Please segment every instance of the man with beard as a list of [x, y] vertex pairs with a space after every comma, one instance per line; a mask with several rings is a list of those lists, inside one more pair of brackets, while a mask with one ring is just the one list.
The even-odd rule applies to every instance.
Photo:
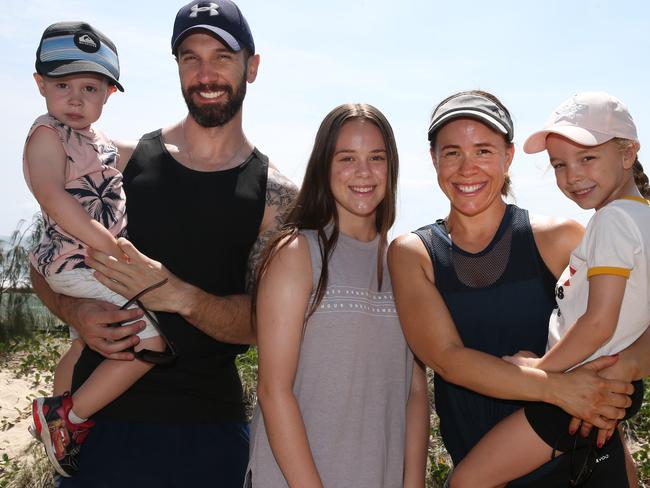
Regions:
[[[189, 114], [173, 126], [144, 135], [136, 145], [118, 144], [127, 198], [129, 240], [119, 240], [128, 258], [114, 258], [95, 251], [87, 262], [97, 270], [97, 279], [128, 299], [164, 279], [166, 283], [143, 295], [140, 302], [156, 313], [162, 331], [178, 356], [170, 366], [156, 366], [128, 391], [92, 418], [97, 421], [81, 449], [79, 474], [59, 483], [64, 487], [121, 486], [242, 486], [248, 455], [248, 432], [241, 383], [233, 360], [254, 341], [247, 282], [252, 283], [254, 264], [263, 244], [279, 224], [296, 190], [245, 137], [242, 128], [242, 105], [247, 85], [256, 79], [259, 60], [248, 24], [236, 5], [228, 0], [194, 1], [178, 11], [171, 44]], [[123, 350], [136, 344], [141, 322], [113, 329], [106, 325], [135, 319], [143, 313], [136, 310], [121, 311], [103, 302], [74, 299], [53, 294], [36, 273], [32, 273], [34, 287], [43, 301], [65, 321], [76, 326], [87, 346], [74, 371], [73, 389], [80, 385], [102, 358], [133, 359], [133, 354]]]

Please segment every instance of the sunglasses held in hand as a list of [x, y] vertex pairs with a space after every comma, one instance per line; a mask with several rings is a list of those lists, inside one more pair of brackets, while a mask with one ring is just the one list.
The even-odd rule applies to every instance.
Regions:
[[[137, 294], [120, 307], [121, 311], [129, 308], [134, 304], [141, 309], [146, 317], [150, 320], [167, 346], [165, 351], [155, 351], [147, 349], [142, 349], [136, 352], [133, 347], [127, 349], [126, 351], [134, 354], [136, 358], [149, 363], [157, 365], [169, 365], [175, 361], [177, 357], [173, 344], [168, 339], [162, 330], [154, 314], [147, 310], [139, 299], [147, 293], [164, 285], [169, 280], [166, 278], [144, 289]], [[125, 322], [118, 322], [110, 324], [111, 327], [121, 327]]]

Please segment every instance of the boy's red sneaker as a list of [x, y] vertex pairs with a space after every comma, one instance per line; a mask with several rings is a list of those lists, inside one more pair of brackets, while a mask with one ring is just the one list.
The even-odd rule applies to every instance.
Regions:
[[94, 422], [89, 420], [80, 424], [75, 424], [69, 421], [68, 415], [73, 405], [72, 398], [67, 391], [63, 396], [35, 398], [32, 405], [32, 412], [35, 431], [43, 443], [49, 460], [59, 474], [65, 477], [70, 477], [78, 471], [78, 456], [80, 448]]

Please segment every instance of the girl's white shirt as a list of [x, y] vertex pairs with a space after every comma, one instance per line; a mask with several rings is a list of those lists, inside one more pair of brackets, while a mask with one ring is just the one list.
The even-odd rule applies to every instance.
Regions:
[[611, 339], [581, 364], [604, 355], [615, 354], [633, 343], [645, 330], [650, 322], [650, 202], [641, 198], [630, 197], [611, 202], [596, 212], [589, 221], [583, 240], [571, 254], [569, 265], [560, 277], [556, 286], [557, 307], [550, 318], [547, 350], [554, 346], [567, 331], [587, 309], [589, 290], [589, 277], [599, 274], [612, 274], [628, 277], [616, 330]]

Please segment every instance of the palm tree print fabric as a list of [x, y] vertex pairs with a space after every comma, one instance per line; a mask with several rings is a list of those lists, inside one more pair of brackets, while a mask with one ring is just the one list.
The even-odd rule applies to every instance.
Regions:
[[[67, 157], [65, 190], [77, 199], [86, 212], [110, 231], [115, 237], [126, 236], [126, 201], [122, 183], [122, 175], [116, 167], [118, 156], [116, 146], [101, 132], [92, 128], [81, 130], [72, 129], [50, 115], [41, 115], [34, 123], [30, 129], [27, 140], [38, 127], [43, 126], [53, 129], [58, 134]], [[44, 222], [44, 233], [41, 241], [30, 253], [31, 262], [42, 275], [47, 276], [69, 270], [87, 267], [84, 262], [87, 246], [62, 228], [42, 210]], [[27, 185], [31, 187], [27, 166], [23, 157], [23, 168]]]

